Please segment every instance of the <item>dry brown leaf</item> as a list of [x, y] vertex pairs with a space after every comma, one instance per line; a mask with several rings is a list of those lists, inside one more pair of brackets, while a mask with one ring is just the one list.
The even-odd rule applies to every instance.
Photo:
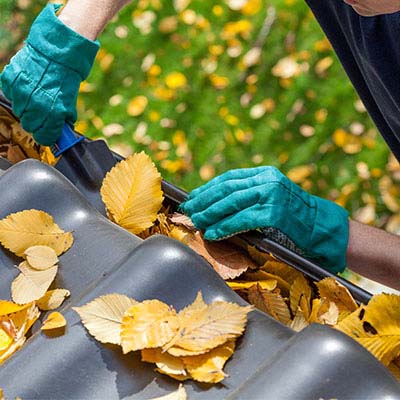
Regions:
[[121, 331], [121, 344], [124, 354], [128, 352], [149, 348], [161, 347], [172, 339], [175, 335], [179, 328], [179, 321], [175, 310], [159, 300], [146, 300], [133, 306], [125, 312], [122, 320]]
[[48, 311], [49, 310], [53, 310], [61, 306], [62, 303], [64, 302], [65, 298], [70, 296], [70, 292], [68, 290], [64, 289], [53, 289], [55, 290], [51, 290], [47, 291], [45, 295], [38, 300], [37, 299], [36, 303], [40, 310]]
[[38, 270], [44, 270], [48, 269], [52, 267], [58, 263], [58, 258], [56, 253], [54, 249], [48, 246], [38, 245], [40, 246], [33, 246], [28, 248], [24, 253], [26, 259], [31, 267]]
[[101, 196], [113, 221], [133, 233], [138, 234], [151, 226], [157, 217], [157, 213], [160, 209], [162, 204], [163, 198], [161, 187], [161, 176], [151, 160], [144, 152], [135, 154], [120, 162], [108, 172], [103, 182], [101, 189]]
[[357, 308], [357, 304], [350, 293], [346, 287], [341, 284], [333, 277], [329, 277], [322, 280], [316, 283], [321, 298], [326, 298], [326, 299], [335, 303], [339, 310], [339, 312], [346, 311], [354, 312]]
[[121, 344], [120, 333], [123, 316], [127, 310], [137, 303], [136, 301], [124, 295], [116, 294], [110, 294], [99, 297], [83, 306], [73, 308], [80, 316], [83, 324], [90, 334], [98, 340], [103, 343]]
[[45, 331], [49, 331], [57, 329], [64, 328], [66, 325], [66, 321], [64, 317], [61, 313], [57, 312], [51, 312], [44, 322], [41, 328], [41, 330]]
[[248, 292], [248, 301], [262, 311], [270, 315], [276, 319], [284, 324], [288, 324], [291, 320], [290, 311], [286, 303], [283, 298], [279, 294], [275, 293], [265, 290], [258, 284], [251, 287]]
[[151, 400], [187, 400], [187, 396], [186, 391], [183, 385], [181, 383], [177, 391], [171, 393], [164, 396], [159, 397], [150, 399]]
[[310, 286], [306, 278], [302, 274], [293, 283], [290, 288], [290, 308], [294, 314], [297, 310], [299, 306], [300, 306], [304, 314], [306, 319], [309, 317], [310, 311], [310, 306], [312, 291]]
[[247, 270], [249, 268], [255, 268], [257, 267], [253, 261], [242, 251], [237, 247], [225, 241], [213, 242], [208, 242], [204, 240], [200, 232], [196, 232], [193, 236], [191, 236], [188, 242], [188, 246], [190, 247], [209, 262], [218, 274], [224, 279], [232, 279], [237, 277]]
[[238, 304], [220, 301], [213, 302], [205, 308], [201, 304], [197, 297], [195, 302], [190, 306], [186, 307], [178, 318], [180, 323], [179, 330], [171, 341], [164, 346], [164, 351], [172, 347], [177, 347], [192, 351], [206, 351], [214, 348], [224, 343], [228, 340], [240, 336], [244, 331], [247, 320], [247, 314], [254, 308], [251, 306], [243, 307]]
[[0, 241], [2, 245], [17, 255], [22, 257], [26, 249], [33, 246], [40, 245], [44, 245], [53, 248], [58, 255], [62, 254], [72, 246], [73, 242], [73, 238], [71, 232], [64, 232], [54, 221], [50, 215], [42, 211], [32, 209], [19, 212], [10, 215], [0, 221]]
[[42, 298], [53, 281], [56, 276], [58, 270], [58, 266], [54, 266], [46, 270], [41, 271], [31, 268], [25, 260], [18, 267], [21, 272], [12, 283], [11, 288], [11, 294], [13, 301], [19, 304], [24, 304]]
[[302, 310], [299, 308], [296, 312], [296, 313], [293, 320], [288, 324], [288, 326], [297, 332], [299, 332], [308, 326], [309, 324], [305, 318]]
[[194, 232], [196, 229], [193, 223], [189, 217], [183, 214], [181, 214], [177, 212], [176, 212], [169, 216], [169, 220], [174, 224], [180, 226], [182, 226], [188, 230]]
[[247, 248], [247, 252], [252, 259], [259, 265], [262, 265], [268, 261], [276, 261], [276, 259], [270, 254], [268, 254], [259, 250], [252, 246], [248, 245]]
[[227, 376], [223, 371], [224, 365], [234, 352], [235, 346], [235, 340], [230, 340], [225, 343], [204, 354], [191, 357], [183, 357], [183, 362], [187, 370], [195, 381], [211, 383], [217, 383], [223, 380]]

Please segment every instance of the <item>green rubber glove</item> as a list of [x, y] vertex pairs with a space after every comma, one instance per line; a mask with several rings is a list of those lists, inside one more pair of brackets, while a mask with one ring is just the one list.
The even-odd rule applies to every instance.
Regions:
[[215, 178], [206, 184], [192, 191], [186, 201], [181, 205], [180, 209], [190, 216], [195, 226], [199, 229], [204, 230], [204, 237], [208, 240], [219, 240], [238, 233], [259, 228], [273, 227], [288, 237], [303, 253], [305, 257], [317, 262], [322, 266], [334, 273], [342, 272], [346, 265], [346, 253], [348, 242], [348, 213], [344, 209], [332, 202], [309, 194], [291, 181], [276, 168], [267, 166], [255, 168], [231, 170]]
[[76, 108], [76, 101], [81, 81], [85, 80], [90, 71], [100, 43], [85, 38], [68, 27], [57, 18], [56, 13], [60, 5], [49, 4], [39, 15], [33, 23], [25, 45], [11, 60], [9, 64], [5, 67], [0, 77], [1, 86], [5, 96], [11, 101], [14, 113], [20, 118], [23, 128], [32, 133], [36, 141], [43, 145], [53, 145], [60, 135], [65, 122], [74, 123], [77, 117]]

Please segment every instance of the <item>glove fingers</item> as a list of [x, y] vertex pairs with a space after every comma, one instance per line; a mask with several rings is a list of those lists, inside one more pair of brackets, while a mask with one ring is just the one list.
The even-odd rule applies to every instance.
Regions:
[[197, 196], [210, 188], [222, 183], [226, 181], [240, 179], [247, 179], [264, 171], [269, 167], [261, 166], [261, 167], [242, 169], [238, 169], [230, 170], [214, 178], [205, 184], [194, 190], [189, 194], [188, 199], [190, 199]]
[[[257, 204], [266, 205], [269, 201], [274, 202], [273, 193], [279, 189], [277, 182], [273, 182], [268, 184], [264, 184], [257, 186], [252, 186], [242, 190], [238, 189], [214, 203], [210, 204], [210, 206], [191, 215], [191, 218], [196, 227], [203, 230], [225, 218], [233, 214], [251, 207]], [[281, 204], [288, 203], [289, 196], [283, 195], [279, 197]], [[191, 202], [196, 202], [196, 198]], [[209, 197], [214, 193], [213, 191]]]
[[203, 237], [207, 240], [219, 240], [233, 235], [239, 233], [262, 227], [270, 226], [274, 226], [276, 223], [274, 216], [274, 205], [261, 205], [257, 204], [229, 216], [223, 219], [206, 229]]
[[[190, 216], [195, 213], [201, 212], [207, 209], [216, 203], [236, 193], [250, 189], [255, 192], [262, 189], [258, 188], [263, 185], [276, 183], [276, 179], [269, 174], [268, 171], [270, 167], [262, 167], [264, 168], [257, 171], [242, 170], [235, 170], [242, 172], [242, 176], [237, 177], [238, 174], [233, 174], [236, 178], [222, 181], [211, 185], [202, 192], [196, 195], [190, 196], [188, 200], [181, 206], [181, 210]], [[248, 192], [244, 193], [248, 195], [255, 195]], [[249, 176], [249, 171], [253, 174]], [[241, 194], [241, 198], [245, 195]]]

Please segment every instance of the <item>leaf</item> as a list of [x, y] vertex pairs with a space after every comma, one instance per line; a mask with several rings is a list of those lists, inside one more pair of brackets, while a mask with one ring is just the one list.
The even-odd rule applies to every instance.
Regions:
[[48, 331], [63, 328], [66, 326], [66, 321], [64, 317], [61, 313], [57, 312], [53, 312], [49, 314], [49, 315], [42, 325], [41, 330], [46, 331]]
[[287, 325], [291, 328], [297, 332], [299, 332], [308, 326], [309, 324], [305, 318], [303, 313], [301, 309], [299, 308], [296, 312], [294, 319]]
[[302, 273], [291, 267], [279, 261], [274, 261], [268, 260], [262, 265], [261, 269], [266, 272], [281, 277], [282, 279], [290, 284], [293, 284], [295, 280], [301, 276], [303, 276]]
[[228, 281], [226, 282], [231, 289], [234, 290], [248, 289], [258, 284], [262, 289], [266, 289], [270, 291], [274, 290], [276, 288], [277, 284], [277, 280], [273, 279], [268, 279], [270, 280], [247, 281], [242, 281], [238, 280], [232, 281]]
[[174, 224], [180, 226], [182, 226], [190, 231], [194, 232], [196, 229], [193, 223], [189, 217], [183, 214], [176, 212], [169, 216], [170, 221]]
[[286, 303], [281, 295], [265, 290], [258, 284], [251, 287], [248, 292], [248, 301], [262, 311], [270, 315], [276, 319], [284, 324], [288, 324], [291, 319], [290, 311]]
[[20, 311], [30, 307], [30, 304], [26, 304], [20, 305], [13, 302], [4, 300], [0, 300], [0, 317]]
[[200, 382], [213, 383], [217, 383], [223, 380], [227, 376], [223, 371], [224, 365], [234, 352], [235, 346], [235, 340], [230, 340], [225, 343], [204, 354], [191, 357], [183, 357], [184, 364], [193, 379]]
[[253, 271], [246, 271], [241, 278], [241, 279], [254, 282], [254, 281], [269, 280], [276, 280], [278, 288], [281, 290], [284, 295], [289, 295], [290, 285], [289, 283], [279, 276], [277, 275], [272, 274], [260, 269], [261, 270]]
[[31, 268], [25, 260], [18, 267], [21, 272], [12, 283], [11, 288], [11, 294], [13, 301], [19, 304], [24, 304], [42, 298], [55, 278], [58, 270], [58, 266], [54, 266], [46, 270], [41, 271]]
[[54, 221], [50, 215], [42, 211], [32, 209], [19, 212], [10, 215], [0, 221], [0, 241], [2, 245], [17, 255], [22, 257], [26, 249], [33, 246], [40, 245], [48, 246], [54, 249], [58, 256], [68, 250], [73, 245], [73, 238], [71, 232], [64, 232]]
[[161, 187], [161, 177], [150, 158], [143, 152], [135, 154], [120, 162], [108, 172], [103, 182], [101, 189], [101, 195], [109, 213], [114, 221], [121, 226], [133, 233], [138, 234], [152, 225], [153, 221], [157, 218], [157, 213], [160, 209], [162, 204], [163, 198]]
[[148, 348], [161, 347], [173, 338], [179, 328], [179, 321], [175, 311], [173, 308], [158, 300], [146, 300], [133, 306], [125, 312], [122, 320], [121, 331], [121, 344], [124, 354], [130, 351], [134, 351]]
[[166, 352], [163, 352], [161, 348], [153, 348], [149, 349], [141, 349], [141, 359], [146, 362], [155, 363], [158, 369], [162, 370], [164, 374], [172, 376], [179, 375], [190, 377], [186, 370], [183, 362], [180, 358], [172, 356]]
[[254, 308], [251, 306], [243, 307], [238, 304], [220, 301], [213, 302], [205, 308], [199, 305], [198, 298], [194, 303], [183, 310], [182, 314], [178, 314], [180, 325], [179, 330], [171, 342], [164, 346], [164, 351], [172, 347], [179, 347], [191, 351], [204, 351], [212, 349], [222, 344], [228, 340], [240, 336], [244, 331], [247, 320], [247, 314]]
[[329, 277], [322, 280], [316, 283], [321, 298], [326, 298], [326, 299], [335, 303], [339, 310], [339, 312], [346, 311], [352, 312], [356, 310], [358, 306], [350, 293], [346, 287], [341, 284], [333, 277]]
[[255, 263], [243, 252], [237, 247], [225, 241], [220, 241], [217, 243], [204, 241], [200, 232], [196, 232], [187, 243], [189, 247], [190, 247], [209, 262], [218, 274], [224, 279], [232, 279], [237, 277], [249, 268], [256, 268]]
[[175, 391], [167, 395], [155, 398], [149, 399], [152, 400], [187, 400], [187, 396], [186, 391], [183, 385], [181, 383], [177, 391]]
[[44, 270], [48, 269], [52, 267], [58, 263], [58, 258], [56, 253], [52, 247], [40, 245], [38, 246], [33, 246], [28, 248], [24, 253], [29, 264], [33, 268], [39, 270]]
[[332, 301], [330, 301], [325, 298], [317, 298], [312, 300], [312, 308], [308, 320], [309, 323], [313, 323], [313, 322], [330, 325], [336, 325], [338, 321], [339, 315], [339, 310], [336, 304]]
[[65, 299], [65, 298], [70, 296], [70, 292], [68, 290], [64, 289], [53, 289], [55, 290], [51, 290], [47, 291], [45, 295], [38, 300], [37, 299], [36, 303], [39, 308], [39, 309], [47, 311], [48, 310], [53, 310], [61, 306], [61, 305]]
[[306, 278], [302, 274], [293, 283], [290, 288], [290, 308], [294, 314], [297, 310], [299, 304], [306, 318], [308, 318], [310, 311], [310, 304], [312, 292], [311, 288]]
[[136, 301], [124, 295], [116, 294], [110, 294], [99, 297], [83, 306], [73, 308], [80, 316], [83, 324], [90, 334], [102, 343], [110, 343], [119, 345], [121, 344], [120, 333], [123, 316], [128, 309], [137, 303]]

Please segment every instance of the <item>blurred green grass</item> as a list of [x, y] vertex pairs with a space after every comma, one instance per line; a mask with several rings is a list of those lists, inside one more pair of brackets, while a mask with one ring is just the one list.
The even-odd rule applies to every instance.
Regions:
[[[396, 163], [388, 162], [390, 153], [361, 104], [348, 79], [315, 20], [303, 0], [248, 0], [245, 8], [235, 10], [228, 6], [234, 1], [178, 1], [139, 0], [126, 7], [108, 26], [100, 38], [102, 49], [86, 84], [82, 85], [78, 104], [79, 118], [77, 129], [91, 137], [104, 137], [113, 148], [125, 154], [143, 150], [153, 158], [164, 178], [188, 190], [229, 169], [267, 164], [276, 166], [311, 193], [334, 200], [346, 207], [354, 218], [400, 233], [400, 204], [399, 169]], [[4, 64], [11, 57], [27, 31], [32, 20], [45, 2], [0, 0], [3, 21], [0, 38]], [[246, 54], [260, 44], [262, 50], [259, 60], [246, 61]], [[270, 28], [269, 33], [259, 43], [263, 28]], [[176, 8], [184, 3], [188, 4], [181, 10]]]

